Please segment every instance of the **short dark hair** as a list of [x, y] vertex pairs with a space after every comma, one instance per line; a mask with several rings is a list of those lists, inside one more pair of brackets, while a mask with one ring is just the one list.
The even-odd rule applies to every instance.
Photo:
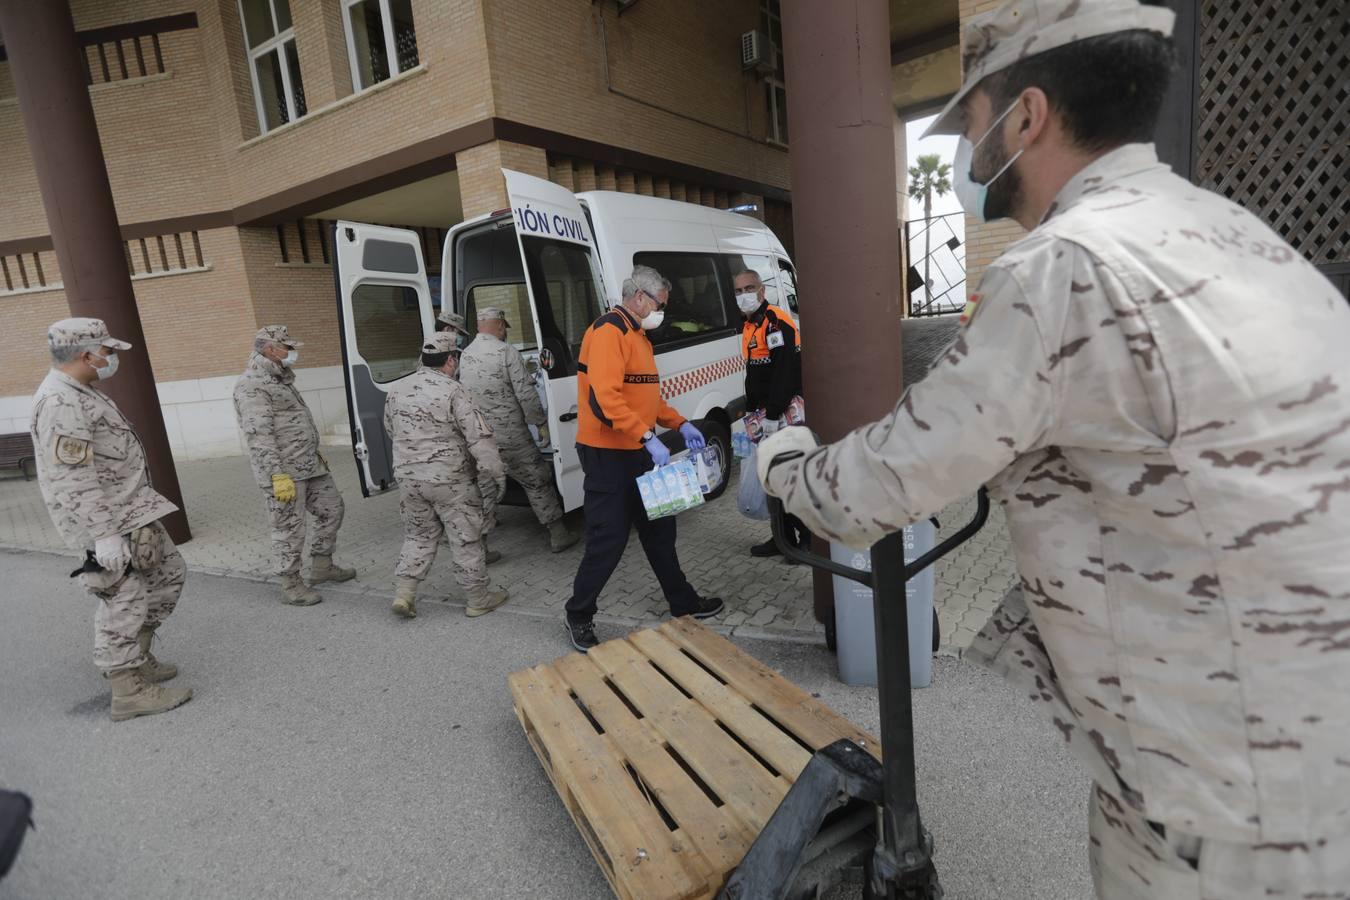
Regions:
[[421, 355], [421, 362], [423, 366], [434, 369], [442, 369], [451, 355], [459, 356], [456, 351], [448, 351], [443, 353], [429, 353], [423, 352]]
[[1005, 70], [989, 75], [981, 87], [990, 95], [996, 116], [1029, 87], [1041, 88], [1052, 108], [1060, 115], [1074, 144], [1083, 150], [1098, 151], [1129, 143], [1152, 142], [1162, 102], [1175, 62], [1175, 49], [1171, 39], [1157, 32], [1139, 29], [1118, 32], [1080, 40], [1025, 58]]

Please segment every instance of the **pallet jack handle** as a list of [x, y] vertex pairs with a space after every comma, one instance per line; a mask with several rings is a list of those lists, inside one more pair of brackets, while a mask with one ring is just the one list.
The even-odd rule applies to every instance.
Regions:
[[[907, 605], [905, 601], [905, 583], [974, 535], [986, 523], [991, 505], [986, 489], [978, 490], [976, 514], [970, 522], [912, 562], [904, 563], [904, 532], [894, 532], [875, 544], [871, 550], [872, 572], [855, 569], [797, 547], [788, 538], [785, 514], [780, 500], [768, 497], [773, 536], [784, 556], [863, 584], [873, 590], [881, 738], [884, 759], [872, 778], [880, 781], [880, 804], [876, 806], [875, 845], [865, 869], [871, 874], [864, 891], [867, 898], [935, 900], [943, 895], [932, 860], [932, 839], [923, 828], [917, 804]], [[846, 853], [807, 849], [825, 818], [829, 804], [794, 797], [796, 784], [720, 895], [726, 898], [777, 897], [794, 899], [805, 885], [794, 885], [809, 854], [843, 860]], [[863, 801], [870, 792], [853, 790], [848, 780], [868, 777], [847, 773], [859, 763], [841, 764], [849, 747], [832, 745], [816, 755], [798, 782], [819, 780], [835, 786], [841, 804], [845, 793]], [[822, 789], [801, 782], [801, 794], [818, 794]]]

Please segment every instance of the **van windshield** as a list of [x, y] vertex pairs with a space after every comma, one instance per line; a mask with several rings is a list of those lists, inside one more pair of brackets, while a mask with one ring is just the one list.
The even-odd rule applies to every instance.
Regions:
[[573, 242], [523, 235], [522, 242], [530, 282], [536, 302], [543, 347], [550, 350], [555, 360], [551, 373], [556, 377], [575, 373], [575, 363], [586, 330], [600, 314], [597, 278], [591, 253], [587, 248]]

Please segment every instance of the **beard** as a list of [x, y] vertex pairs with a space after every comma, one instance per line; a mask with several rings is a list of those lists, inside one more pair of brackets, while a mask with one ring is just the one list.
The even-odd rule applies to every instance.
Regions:
[[[987, 193], [983, 215], [987, 221], [1013, 217], [1022, 201], [1022, 182], [1015, 164], [1001, 174], [991, 183], [987, 183]], [[997, 140], [989, 139], [978, 148], [972, 166], [972, 176], [981, 181], [981, 173], [988, 173], [985, 177], [992, 177], [1002, 169], [1011, 156]]]

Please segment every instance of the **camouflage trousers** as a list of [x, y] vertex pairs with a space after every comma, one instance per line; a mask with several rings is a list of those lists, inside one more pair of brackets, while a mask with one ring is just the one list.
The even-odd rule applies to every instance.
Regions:
[[457, 582], [469, 602], [481, 601], [488, 594], [489, 581], [483, 539], [484, 531], [482, 503], [477, 490], [450, 483], [434, 483], [403, 480], [399, 482], [400, 496], [400, 512], [404, 529], [404, 539], [395, 575], [424, 580], [434, 560], [443, 533], [450, 548]]
[[1324, 900], [1350, 900], [1350, 834], [1318, 841], [1247, 844], [1203, 838], [1162, 829], [1102, 788], [1094, 785], [1089, 802], [1090, 867], [1099, 900], [1268, 900], [1274, 898], [1320, 898]]
[[160, 542], [160, 564], [146, 571], [132, 570], [127, 574], [103, 572], [80, 574], [79, 579], [83, 587], [99, 601], [95, 617], [94, 664], [106, 672], [138, 667], [145, 661], [137, 639], [142, 628], [158, 628], [175, 609], [185, 581], [186, 567], [182, 557], [161, 524], [157, 522], [151, 526], [159, 532]]
[[291, 503], [281, 503], [274, 498], [270, 489], [265, 489], [265, 500], [271, 524], [271, 538], [277, 575], [294, 574], [300, 572], [306, 528], [305, 515], [307, 511], [313, 521], [310, 548], [311, 555], [333, 555], [337, 534], [344, 517], [344, 502], [331, 475], [326, 474], [295, 482], [296, 497]]
[[508, 476], [521, 485], [525, 492], [534, 515], [541, 524], [546, 526], [562, 518], [563, 514], [556, 490], [553, 469], [527, 435], [526, 443], [498, 441], [499, 452]]

